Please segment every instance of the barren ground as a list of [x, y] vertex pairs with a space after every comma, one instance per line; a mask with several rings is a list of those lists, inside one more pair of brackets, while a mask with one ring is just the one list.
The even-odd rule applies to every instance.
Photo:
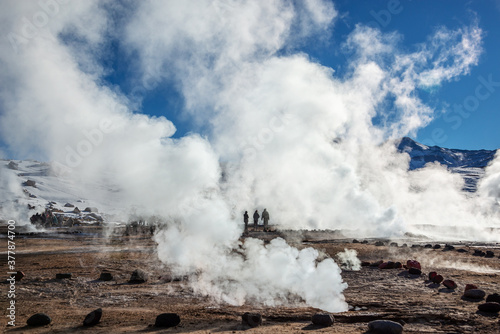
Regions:
[[[265, 308], [251, 305], [235, 306], [215, 304], [208, 298], [194, 295], [184, 281], [170, 281], [168, 268], [162, 269], [149, 236], [117, 237], [106, 238], [95, 234], [22, 235], [16, 237], [16, 269], [24, 272], [26, 276], [16, 284], [16, 327], [7, 326], [8, 317], [2, 316], [0, 326], [9, 333], [72, 333], [76, 332], [97, 333], [237, 333], [241, 331], [253, 333], [364, 333], [368, 330], [367, 322], [378, 319], [388, 319], [404, 323], [404, 333], [500, 333], [499, 315], [489, 315], [477, 311], [478, 303], [462, 299], [465, 284], [472, 283], [489, 293], [500, 293], [500, 245], [455, 244], [456, 250], [446, 251], [421, 247], [402, 247], [403, 240], [396, 246], [374, 246], [375, 239], [364, 243], [354, 243], [350, 240], [335, 239], [334, 235], [324, 233], [316, 235], [312, 232], [299, 241], [295, 238], [294, 245], [300, 247], [314, 247], [334, 257], [346, 248], [355, 249], [361, 261], [393, 260], [405, 263], [409, 259], [417, 259], [422, 265], [422, 276], [410, 276], [405, 269], [379, 269], [375, 267], [364, 267], [359, 271], [343, 271], [342, 276], [349, 286], [345, 293], [346, 300], [351, 307], [351, 311], [335, 314], [335, 325], [327, 328], [314, 327], [310, 322], [311, 316], [320, 310], [308, 307], [287, 307]], [[181, 322], [176, 328], [158, 329], [153, 326], [156, 316], [164, 311], [180, 314]], [[432, 270], [457, 283], [458, 289], [452, 290], [429, 283], [426, 276]], [[246, 312], [260, 312], [263, 317], [263, 326], [250, 329], [241, 324], [241, 315]], [[31, 315], [42, 311], [52, 318], [51, 325], [35, 328], [26, 326], [26, 321]], [[98, 308], [104, 309], [101, 323], [91, 328], [81, 327], [86, 314]], [[130, 273], [138, 267], [151, 273], [149, 282], [141, 284], [129, 284]], [[7, 283], [2, 279], [0, 303], [4, 316], [7, 303]], [[477, 248], [495, 251], [495, 257], [487, 258], [472, 255]], [[6, 239], [2, 237], [0, 250], [2, 267], [6, 269]], [[106, 282], [97, 279], [103, 270], [113, 273], [114, 280]], [[250, 236], [268, 239], [278, 236], [276, 233], [255, 232]], [[56, 273], [72, 273], [72, 279], [55, 280]], [[459, 248], [467, 249], [466, 253], [457, 252]], [[2, 275], [6, 275], [7, 270], [2, 268]], [[416, 243], [407, 242], [409, 246]]]

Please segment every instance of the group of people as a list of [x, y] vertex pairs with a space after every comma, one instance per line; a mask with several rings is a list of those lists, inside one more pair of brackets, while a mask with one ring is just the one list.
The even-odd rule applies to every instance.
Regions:
[[40, 225], [44, 227], [57, 226], [58, 226], [58, 218], [50, 210], [46, 209], [42, 214], [37, 213], [31, 216], [30, 219], [31, 223], [35, 225]]
[[[265, 208], [262, 213], [262, 217], [256, 209], [253, 215], [254, 227], [254, 231], [258, 230], [257, 229], [259, 218], [264, 222], [264, 231], [266, 232], [270, 231], [268, 225], [270, 217], [268, 212]], [[248, 231], [249, 216], [247, 211], [245, 211], [244, 215], [243, 215], [245, 227], [245, 233], [249, 232]]]

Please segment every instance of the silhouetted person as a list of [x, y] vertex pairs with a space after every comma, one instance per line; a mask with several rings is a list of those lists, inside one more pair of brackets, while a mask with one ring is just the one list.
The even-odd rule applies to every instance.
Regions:
[[260, 217], [259, 212], [258, 214], [258, 210], [255, 210], [254, 215], [253, 213], [254, 227], [254, 231], [258, 230], [257, 229], [258, 221]]
[[244, 232], [246, 233], [248, 232], [248, 228], [249, 216], [247, 211], [246, 210], [243, 216], [244, 220], [245, 228]]
[[267, 210], [268, 209], [264, 209], [264, 211], [262, 213], [262, 219], [264, 222], [264, 231], [269, 231], [268, 226], [269, 218], [269, 214]]

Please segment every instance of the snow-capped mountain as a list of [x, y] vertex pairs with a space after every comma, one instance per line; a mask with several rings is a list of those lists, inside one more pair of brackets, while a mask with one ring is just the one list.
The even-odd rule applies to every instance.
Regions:
[[427, 146], [419, 143], [407, 137], [403, 137], [397, 144], [398, 151], [408, 153], [411, 159], [410, 164], [410, 170], [421, 168], [430, 162], [437, 162], [448, 167], [452, 172], [460, 173], [464, 177], [465, 183], [464, 191], [475, 192], [477, 188], [477, 182], [484, 174], [484, 170], [494, 158], [497, 150], [465, 150], [444, 148], [437, 146]]

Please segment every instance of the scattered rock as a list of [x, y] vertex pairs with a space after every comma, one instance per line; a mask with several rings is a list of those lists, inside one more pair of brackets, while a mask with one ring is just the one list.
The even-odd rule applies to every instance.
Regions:
[[494, 252], [490, 251], [486, 251], [485, 257], [488, 258], [493, 258], [495, 256]]
[[27, 325], [30, 326], [43, 326], [47, 325], [51, 323], [51, 318], [47, 315], [44, 313], [39, 313], [32, 315], [27, 321]]
[[395, 242], [391, 242], [390, 245], [390, 247], [398, 247], [398, 244]]
[[89, 212], [98, 213], [98, 209], [94, 207], [86, 207], [84, 210], [84, 212]]
[[360, 243], [357, 239], [353, 239], [352, 243]]
[[113, 279], [113, 275], [111, 273], [107, 272], [102, 272], [100, 275], [99, 280], [106, 281], [111, 281]]
[[77, 214], [81, 213], [81, 212], [78, 207], [75, 207], [73, 211], [72, 212]]
[[155, 327], [161, 327], [166, 328], [173, 327], [177, 326], [180, 322], [180, 317], [178, 314], [174, 313], [164, 313], [157, 316], [156, 319], [155, 323]]
[[14, 276], [16, 282], [20, 281], [24, 276], [25, 278], [25, 274], [21, 271], [17, 271], [15, 275]]
[[334, 323], [334, 318], [331, 314], [325, 313], [317, 313], [313, 315], [311, 320], [313, 324], [324, 327], [328, 327], [333, 325]]
[[484, 298], [486, 294], [485, 291], [476, 288], [474, 289], [470, 289], [465, 291], [463, 296], [467, 298], [478, 300], [482, 299]]
[[373, 245], [378, 246], [385, 246], [385, 243], [382, 241], [378, 241]]
[[478, 287], [476, 285], [472, 284], [466, 284], [464, 291], [470, 290], [473, 289], [478, 289]]
[[421, 270], [421, 266], [419, 262], [415, 260], [408, 260], [406, 264], [407, 269], [414, 268]]
[[457, 288], [457, 284], [452, 280], [444, 280], [442, 284], [447, 288], [450, 289], [455, 289]]
[[134, 270], [129, 281], [129, 283], [143, 283], [147, 282], [149, 278], [149, 274], [144, 271], [140, 269], [135, 269], [137, 270]]
[[433, 281], [434, 277], [437, 276], [437, 272], [433, 272], [435, 271], [431, 272], [428, 274], [428, 276], [430, 281]]
[[421, 275], [422, 271], [421, 273], [421, 270], [414, 267], [412, 267], [408, 269], [409, 274], [414, 275]]
[[74, 207], [74, 205], [70, 203], [67, 203], [63, 206], [66, 207]]
[[36, 187], [36, 181], [32, 180], [28, 180], [24, 182], [23, 185], [24, 186], [29, 186], [37, 188]]
[[461, 253], [465, 253], [469, 252], [465, 249], [461, 248], [457, 250], [457, 252]]
[[438, 274], [437, 276], [436, 274], [432, 280], [432, 282], [436, 284], [440, 284], [444, 279], [443, 276]]
[[56, 274], [56, 279], [71, 279], [72, 277], [72, 273], [60, 273]]
[[396, 322], [388, 320], [375, 320], [368, 323], [368, 327], [370, 331], [374, 333], [387, 334], [399, 334], [403, 332], [403, 326], [400, 324]]
[[403, 248], [407, 248], [408, 246], [406, 243], [402, 244], [401, 248], [402, 247]]
[[441, 245], [437, 244], [433, 246], [433, 249], [440, 249], [441, 247]]
[[486, 253], [480, 250], [476, 250], [478, 249], [474, 250], [473, 256], [480, 256], [482, 257], [486, 255]]
[[486, 301], [487, 302], [493, 302], [500, 303], [500, 295], [497, 293], [493, 293], [495, 294], [491, 294], [487, 296]]
[[379, 261], [371, 263], [370, 266], [371, 267], [377, 267], [384, 262], [381, 260], [379, 260]]
[[361, 266], [370, 266], [370, 262], [364, 261], [362, 261], [361, 264]]
[[491, 313], [496, 313], [500, 312], [500, 303], [492, 302], [488, 302], [478, 305], [478, 307], [479, 311]]
[[251, 313], [247, 312], [242, 315], [242, 321], [243, 325], [247, 325], [253, 328], [262, 325], [262, 315], [258, 313]]
[[102, 316], [102, 309], [100, 308], [97, 309], [89, 313], [85, 318], [83, 322], [83, 326], [88, 326], [88, 327], [97, 325], [99, 322]]
[[368, 241], [366, 240], [364, 240], [360, 243], [364, 244], [368, 244]]
[[446, 244], [443, 249], [443, 251], [450, 251], [455, 249], [456, 248], [452, 245], [448, 244]]
[[434, 247], [430, 244], [427, 244], [423, 247], [426, 248], [431, 248]]

